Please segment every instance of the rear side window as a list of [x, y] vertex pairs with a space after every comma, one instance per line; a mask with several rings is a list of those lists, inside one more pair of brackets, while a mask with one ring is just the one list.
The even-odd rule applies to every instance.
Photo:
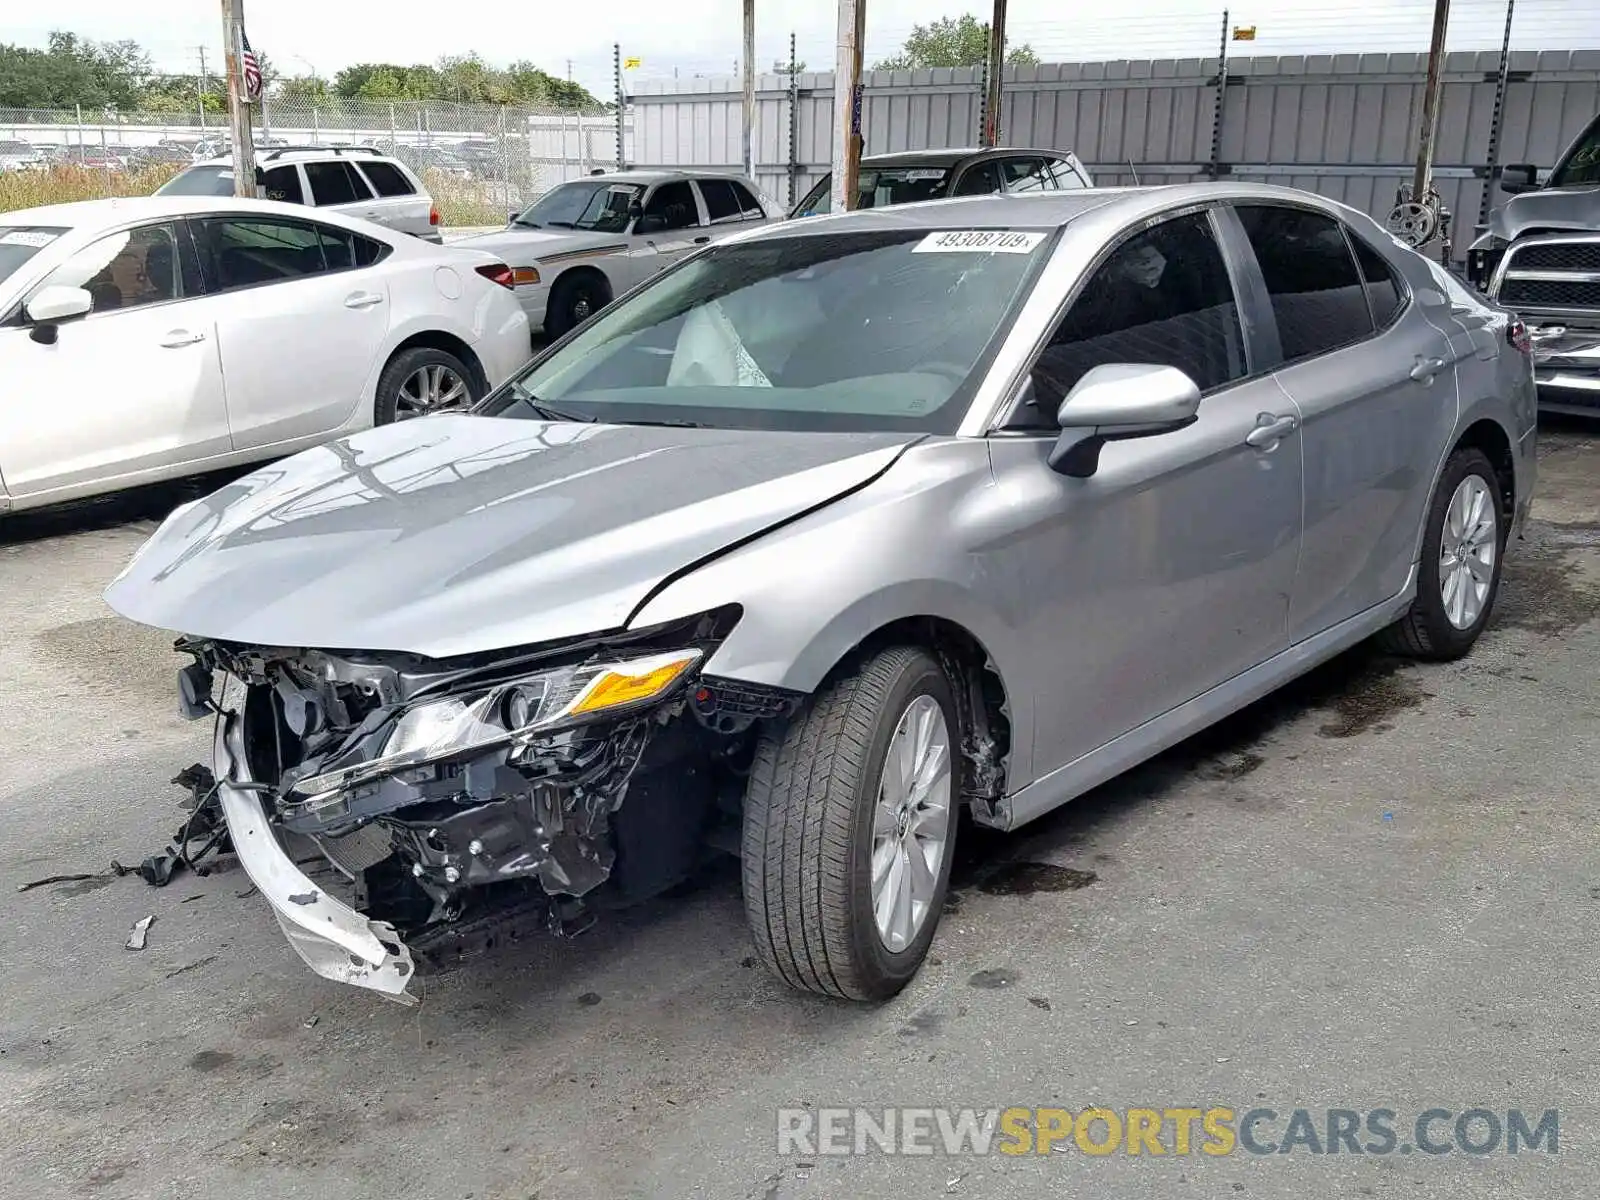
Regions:
[[1038, 158], [1016, 158], [1001, 161], [1007, 191], [1017, 193], [1045, 190], [1055, 190], [1055, 182], [1046, 172], [1044, 161]]
[[1063, 190], [1081, 189], [1086, 186], [1084, 180], [1078, 175], [1069, 162], [1062, 160], [1052, 160], [1046, 162], [1046, 168], [1058, 189]]
[[709, 221], [713, 224], [739, 221], [743, 219], [739, 202], [729, 181], [712, 179], [702, 179], [697, 182], [705, 202]]
[[361, 162], [357, 168], [367, 179], [379, 197], [388, 197], [415, 195], [415, 189], [400, 170], [391, 163], [381, 161]]
[[261, 198], [287, 203], [304, 204], [305, 198], [297, 167], [291, 165], [285, 165], [272, 168], [260, 174], [258, 181], [258, 191]]
[[370, 192], [365, 183], [346, 162], [336, 160], [327, 162], [310, 162], [303, 164], [312, 194], [313, 204], [320, 206], [346, 204], [370, 198]]
[[1242, 205], [1236, 209], [1251, 243], [1267, 287], [1276, 321], [1284, 360], [1292, 361], [1328, 352], [1367, 338], [1375, 331], [1364, 284], [1340, 223], [1322, 214], [1306, 210], [1268, 205]]
[[388, 253], [390, 247], [369, 238], [344, 230], [319, 225], [316, 230], [320, 238], [327, 267], [331, 271], [351, 269], [372, 265]]
[[1350, 240], [1354, 248], [1365, 286], [1373, 318], [1378, 329], [1386, 329], [1398, 315], [1404, 301], [1404, 294], [1392, 268], [1380, 254], [1357, 235], [1351, 234]]
[[288, 281], [328, 270], [320, 228], [303, 223], [251, 217], [247, 218], [204, 218], [191, 222], [210, 290], [217, 291]]

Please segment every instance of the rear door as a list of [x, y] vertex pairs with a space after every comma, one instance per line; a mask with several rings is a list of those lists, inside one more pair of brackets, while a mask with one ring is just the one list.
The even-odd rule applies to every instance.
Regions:
[[264, 447], [327, 433], [347, 422], [359, 403], [368, 400], [367, 388], [387, 338], [390, 316], [389, 290], [379, 263], [389, 250], [381, 242], [313, 221], [261, 216], [216, 216], [191, 220], [205, 278], [218, 303], [217, 334], [227, 391], [227, 413], [235, 445], [240, 449]]
[[381, 159], [361, 159], [350, 162], [351, 168], [361, 175], [375, 195], [368, 211], [377, 214], [370, 218], [398, 231], [418, 236], [426, 235], [432, 228], [430, 221], [431, 200], [419, 184], [395, 163]]
[[1448, 300], [1436, 296], [1439, 312], [1429, 314], [1385, 256], [1325, 212], [1279, 204], [1240, 204], [1234, 208], [1265, 282], [1281, 360], [1275, 377], [1301, 410], [1306, 479], [1304, 544], [1290, 615], [1291, 640], [1298, 642], [1394, 597], [1406, 586], [1435, 469], [1458, 415], [1457, 357], [1471, 352], [1468, 338], [1454, 345], [1437, 325], [1449, 325]]
[[180, 223], [158, 221], [100, 237], [59, 266], [29, 292], [53, 285], [86, 288], [95, 302], [90, 316], [60, 325], [54, 344], [35, 343], [25, 322], [0, 329], [0, 468], [13, 498], [30, 498], [88, 483], [180, 473], [180, 469], [231, 450], [212, 303], [201, 295], [193, 258]]

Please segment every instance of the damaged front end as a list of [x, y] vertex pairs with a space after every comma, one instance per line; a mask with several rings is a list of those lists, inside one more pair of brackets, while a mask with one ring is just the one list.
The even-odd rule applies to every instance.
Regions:
[[[720, 814], [736, 813], [754, 725], [793, 711], [798, 695], [702, 674], [702, 667], [739, 616], [726, 608], [664, 628], [448, 661], [398, 654], [271, 648], [185, 638], [178, 646], [196, 659], [183, 673], [180, 687], [191, 716], [220, 707], [215, 773], [234, 848], [298, 952], [318, 974], [405, 1000], [417, 962], [436, 967], [534, 928], [570, 933], [587, 925], [595, 907], [644, 899], [683, 879], [697, 864]], [[331, 886], [316, 885], [297, 865], [320, 857], [333, 867]], [[210, 701], [218, 675], [227, 682], [221, 706]]]

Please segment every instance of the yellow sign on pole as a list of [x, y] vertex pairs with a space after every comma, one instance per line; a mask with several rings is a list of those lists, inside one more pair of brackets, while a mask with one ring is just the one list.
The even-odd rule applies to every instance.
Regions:
[[640, 68], [643, 60], [639, 57], [626, 57], [623, 64], [624, 69], [633, 69]]
[[1234, 26], [1232, 32], [1232, 41], [1252, 41], [1256, 40], [1257, 28], [1254, 24], [1250, 26]]

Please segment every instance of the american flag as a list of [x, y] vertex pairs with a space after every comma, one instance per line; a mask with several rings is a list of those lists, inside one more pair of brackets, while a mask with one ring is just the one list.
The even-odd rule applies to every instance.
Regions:
[[247, 36], [241, 28], [240, 32], [241, 44], [241, 68], [245, 92], [244, 101], [252, 104], [261, 98], [263, 82], [259, 62], [250, 46]]

